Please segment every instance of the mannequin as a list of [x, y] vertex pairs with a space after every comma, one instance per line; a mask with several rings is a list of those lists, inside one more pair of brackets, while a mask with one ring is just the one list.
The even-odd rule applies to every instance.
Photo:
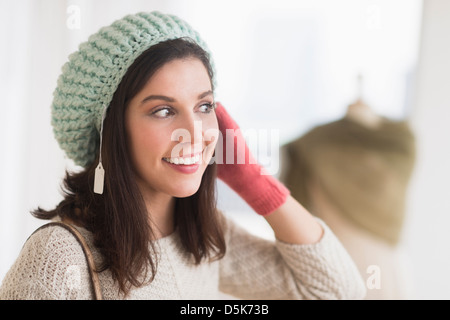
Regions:
[[348, 106], [347, 110], [346, 117], [351, 120], [359, 123], [369, 128], [375, 129], [379, 127], [381, 123], [382, 118], [377, 114], [365, 103], [359, 99], [353, 103]]
[[411, 282], [408, 275], [409, 269], [401, 248], [401, 233], [405, 216], [405, 201], [408, 183], [413, 168], [415, 156], [414, 138], [407, 123], [403, 121], [392, 121], [376, 113], [359, 95], [355, 102], [348, 106], [346, 114], [342, 119], [314, 128], [301, 137], [283, 146], [283, 167], [281, 178], [295, 197], [311, 212], [321, 218], [331, 227], [353, 258], [367, 284], [367, 299], [407, 299], [412, 298]]
[[360, 73], [357, 80], [358, 88], [358, 97], [354, 103], [348, 105], [346, 115], [347, 118], [354, 121], [359, 123], [369, 128], [375, 129], [379, 127], [383, 118], [373, 111], [371, 107], [364, 102], [362, 96], [362, 83], [363, 79]]

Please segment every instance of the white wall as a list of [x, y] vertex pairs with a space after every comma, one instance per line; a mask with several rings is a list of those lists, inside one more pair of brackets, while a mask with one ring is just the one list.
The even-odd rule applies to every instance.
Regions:
[[415, 283], [417, 297], [421, 299], [450, 299], [450, 293], [450, 188], [450, 0], [425, 0], [423, 7], [423, 22], [421, 38], [420, 53], [415, 91], [415, 106], [412, 119], [418, 142], [418, 161], [415, 174], [412, 181], [409, 204], [410, 210], [410, 217], [406, 237], [415, 271]]

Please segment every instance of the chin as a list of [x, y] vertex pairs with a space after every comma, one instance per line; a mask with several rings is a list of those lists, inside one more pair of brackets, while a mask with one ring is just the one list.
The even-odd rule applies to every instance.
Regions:
[[193, 195], [199, 190], [200, 184], [199, 182], [198, 184], [192, 185], [178, 186], [177, 190], [173, 190], [175, 191], [171, 195], [177, 198], [184, 198], [189, 197]]

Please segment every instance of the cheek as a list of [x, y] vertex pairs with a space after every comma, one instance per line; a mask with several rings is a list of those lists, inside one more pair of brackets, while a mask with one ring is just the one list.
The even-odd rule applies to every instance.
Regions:
[[214, 144], [215, 145], [219, 136], [219, 131], [218, 122], [216, 117], [215, 114], [202, 121], [203, 131], [203, 136], [206, 143], [206, 145]]
[[155, 159], [159, 159], [164, 156], [164, 153], [168, 147], [168, 141], [170, 141], [170, 133], [167, 137], [163, 130], [159, 130], [153, 126], [137, 126], [137, 125], [131, 128], [129, 143], [130, 147], [130, 151], [134, 158], [135, 162], [140, 163], [143, 161], [151, 161]]
[[204, 160], [208, 163], [211, 158], [213, 154], [219, 138], [220, 133], [216, 116], [215, 115], [209, 119], [208, 120], [203, 122], [203, 140], [204, 138], [206, 148], [204, 154]]

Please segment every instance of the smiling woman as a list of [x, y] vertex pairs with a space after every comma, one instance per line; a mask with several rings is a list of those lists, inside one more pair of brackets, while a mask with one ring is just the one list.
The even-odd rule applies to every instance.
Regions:
[[[146, 196], [151, 199], [156, 190], [182, 198], [190, 196], [196, 192], [200, 185], [202, 176], [214, 151], [216, 139], [207, 140], [203, 138], [203, 132], [214, 128], [218, 132], [217, 119], [213, 111], [214, 97], [212, 93], [211, 80], [203, 63], [197, 58], [174, 59], [167, 63], [158, 70], [135, 97], [130, 102], [125, 114], [125, 120], [131, 155], [137, 175], [141, 190], [147, 190]], [[179, 141], [172, 141], [173, 133], [180, 128], [184, 128], [181, 146]], [[205, 154], [202, 163], [195, 163], [196, 155]], [[202, 126], [195, 126], [196, 120]], [[178, 148], [180, 154], [175, 154]], [[177, 184], [172, 183], [177, 180]]]
[[[309, 214], [274, 177], [264, 174], [263, 169], [252, 157], [238, 126], [220, 103], [214, 100], [215, 79], [212, 59], [205, 44], [189, 25], [175, 16], [152, 12], [127, 16], [100, 30], [70, 56], [59, 79], [52, 107], [52, 122], [56, 138], [69, 157], [84, 168], [79, 172], [66, 172], [64, 183], [65, 198], [52, 210], [37, 209], [33, 213], [37, 218], [60, 220], [77, 228], [91, 248], [102, 293], [106, 299], [218, 299], [220, 292], [246, 299], [357, 299], [363, 297], [365, 290], [362, 280], [352, 260], [327, 225]], [[84, 252], [74, 237], [64, 229], [53, 225], [32, 234], [0, 286], [0, 299], [94, 299]], [[250, 234], [216, 209], [215, 178], [223, 180], [259, 214], [267, 220], [277, 237], [277, 241], [268, 241]], [[227, 157], [227, 162], [211, 162], [222, 133], [232, 131], [233, 158], [241, 158], [235, 149], [242, 144], [246, 154], [244, 163], [229, 162], [226, 154], [217, 151], [216, 157]], [[93, 191], [94, 176], [99, 164], [104, 167], [104, 191], [99, 193]]]
[[[148, 239], [155, 240], [172, 234], [176, 225], [186, 251], [193, 255], [197, 263], [209, 256], [221, 257], [225, 251], [223, 234], [218, 226], [218, 216], [214, 200], [214, 189], [215, 165], [208, 166], [209, 158], [204, 159], [201, 164], [190, 166], [173, 165], [164, 160], [180, 142], [171, 140], [172, 133], [180, 127], [193, 133], [194, 141], [186, 145], [198, 148], [197, 153], [207, 149], [207, 157], [211, 158], [214, 148], [214, 144], [208, 148], [200, 132], [193, 132], [193, 120], [201, 121], [204, 127], [217, 127], [217, 119], [212, 111], [203, 112], [202, 105], [206, 103], [213, 105], [213, 94], [200, 98], [204, 92], [212, 92], [212, 79], [209, 75], [211, 67], [205, 51], [191, 40], [176, 39], [162, 42], [146, 50], [129, 68], [113, 97], [103, 124], [102, 160], [105, 171], [105, 192], [101, 196], [91, 192], [91, 181], [98, 162], [98, 156], [86, 170], [76, 174], [67, 173], [66, 184], [68, 195], [58, 208], [49, 212], [39, 210], [34, 213], [37, 217], [47, 219], [56, 216], [71, 221], [94, 233], [94, 246], [102, 249], [103, 259], [98, 271], [109, 270], [123, 292], [128, 293], [128, 285], [140, 286], [143, 282], [139, 278], [149, 265], [152, 277], [156, 274], [155, 260], [150, 256], [157, 251], [148, 249]], [[164, 109], [174, 114], [169, 116], [154, 115]], [[176, 215], [176, 211], [182, 211], [183, 215]], [[182, 158], [191, 155], [182, 153]], [[141, 228], [147, 225], [151, 228]]]

